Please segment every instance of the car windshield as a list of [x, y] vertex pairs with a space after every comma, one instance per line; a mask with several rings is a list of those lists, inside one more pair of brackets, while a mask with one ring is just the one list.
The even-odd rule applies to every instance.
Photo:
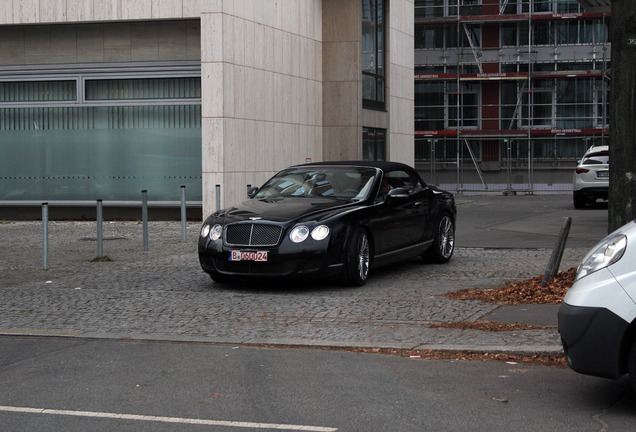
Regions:
[[375, 168], [362, 167], [328, 166], [308, 166], [292, 168], [282, 171], [272, 178], [261, 187], [254, 198], [258, 199], [280, 197], [315, 197], [342, 198], [354, 200], [363, 200], [368, 197], [377, 172]]

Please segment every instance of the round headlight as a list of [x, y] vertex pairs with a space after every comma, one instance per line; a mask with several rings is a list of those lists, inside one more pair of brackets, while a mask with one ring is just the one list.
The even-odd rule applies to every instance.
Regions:
[[211, 241], [215, 241], [219, 239], [221, 237], [222, 233], [222, 226], [219, 224], [215, 224], [210, 230], [209, 236]]
[[329, 228], [325, 225], [322, 225], [318, 226], [312, 230], [311, 235], [314, 240], [319, 241], [325, 239], [329, 234]]
[[211, 227], [209, 224], [205, 224], [202, 228], [200, 233], [202, 237], [207, 237], [210, 231]]
[[588, 275], [611, 265], [620, 260], [624, 253], [627, 245], [627, 239], [625, 235], [617, 235], [606, 240], [591, 254], [580, 265], [577, 271], [576, 280], [580, 279]]
[[291, 231], [290, 236], [291, 241], [295, 243], [299, 243], [302, 242], [307, 239], [307, 238], [309, 234], [309, 229], [305, 226], [301, 225], [296, 227]]

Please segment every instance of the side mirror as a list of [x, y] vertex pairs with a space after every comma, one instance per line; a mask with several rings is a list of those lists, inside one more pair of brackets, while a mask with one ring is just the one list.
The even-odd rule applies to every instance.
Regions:
[[259, 189], [258, 187], [251, 187], [247, 192], [247, 194], [249, 199], [253, 199], [256, 195]]
[[390, 199], [401, 198], [408, 198], [409, 194], [407, 190], [403, 188], [394, 188], [389, 191], [388, 196]]

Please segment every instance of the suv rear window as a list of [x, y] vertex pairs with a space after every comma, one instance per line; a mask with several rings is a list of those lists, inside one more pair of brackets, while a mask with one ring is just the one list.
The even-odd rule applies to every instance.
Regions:
[[609, 164], [609, 152], [605, 151], [604, 152], [592, 153], [589, 154], [583, 159], [582, 164], [586, 165], [601, 164]]

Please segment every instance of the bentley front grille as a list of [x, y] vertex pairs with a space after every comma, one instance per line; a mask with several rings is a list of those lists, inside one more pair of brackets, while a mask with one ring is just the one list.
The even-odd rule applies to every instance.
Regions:
[[234, 246], [276, 246], [280, 240], [282, 232], [282, 228], [275, 225], [251, 223], [240, 223], [227, 226], [225, 242], [229, 245]]

